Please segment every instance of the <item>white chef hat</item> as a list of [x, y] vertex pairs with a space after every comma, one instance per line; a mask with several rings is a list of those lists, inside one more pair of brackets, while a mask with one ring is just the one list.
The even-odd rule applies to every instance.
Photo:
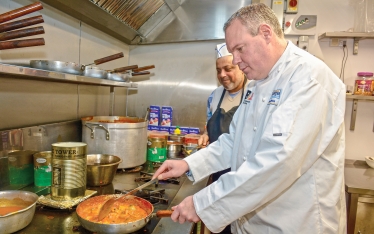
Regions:
[[218, 44], [216, 47], [216, 51], [217, 59], [225, 56], [232, 55], [232, 54], [228, 52], [227, 48], [226, 43], [221, 43], [223, 44]]

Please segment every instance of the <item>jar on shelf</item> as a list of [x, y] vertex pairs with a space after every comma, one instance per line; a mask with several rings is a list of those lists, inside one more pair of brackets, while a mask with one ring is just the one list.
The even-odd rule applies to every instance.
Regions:
[[357, 75], [357, 77], [355, 81], [354, 95], [359, 95], [370, 96], [374, 95], [374, 82], [373, 73], [371, 72], [358, 72]]

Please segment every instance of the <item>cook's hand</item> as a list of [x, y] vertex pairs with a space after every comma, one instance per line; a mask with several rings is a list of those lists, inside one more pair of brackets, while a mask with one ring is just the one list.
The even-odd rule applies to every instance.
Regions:
[[157, 178], [160, 180], [164, 180], [170, 178], [174, 178], [178, 177], [182, 175], [189, 170], [189, 167], [186, 161], [182, 160], [166, 160], [153, 175], [152, 179]]
[[193, 222], [195, 223], [200, 221], [201, 220], [197, 214], [194, 205], [193, 200], [193, 196], [187, 196], [179, 205], [172, 207], [173, 212], [171, 216], [171, 218], [174, 222], [178, 222], [182, 224], [187, 221], [189, 222]]
[[209, 136], [206, 134], [202, 134], [198, 140], [198, 145], [201, 147], [206, 147], [209, 143]]

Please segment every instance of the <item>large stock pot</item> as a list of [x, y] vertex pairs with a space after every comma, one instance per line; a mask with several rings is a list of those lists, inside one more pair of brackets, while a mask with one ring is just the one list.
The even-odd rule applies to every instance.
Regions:
[[147, 120], [144, 118], [117, 116], [91, 116], [82, 118], [82, 141], [87, 143], [87, 148], [88, 154], [108, 154], [115, 155], [121, 158], [122, 162], [118, 166], [119, 169], [124, 168], [131, 168], [142, 165], [146, 162], [147, 142]]

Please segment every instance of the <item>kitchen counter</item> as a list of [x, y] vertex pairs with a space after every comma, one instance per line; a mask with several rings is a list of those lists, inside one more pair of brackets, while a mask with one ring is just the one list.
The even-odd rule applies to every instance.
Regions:
[[[359, 203], [374, 203], [374, 169], [368, 166], [365, 161], [357, 160], [351, 160], [347, 159], [345, 162], [345, 188], [347, 199], [347, 233], [350, 234], [356, 233], [355, 230], [356, 226], [362, 221], [357, 220], [358, 208]], [[370, 233], [369, 231], [364, 233]]]
[[[56, 209], [44, 206], [37, 205], [36, 211], [32, 221], [27, 227], [15, 233], [29, 234], [27, 233], [59, 233], [90, 234], [91, 232], [83, 228], [78, 221], [75, 209], [67, 210]], [[155, 211], [162, 209], [171, 209], [171, 207], [178, 204], [186, 197], [195, 193], [203, 188], [207, 185], [208, 179], [209, 178], [194, 185], [185, 176], [179, 177], [180, 183], [179, 185], [167, 183], [160, 181], [158, 185], [157, 189], [165, 189], [165, 193], [169, 199], [168, 204], [160, 204], [154, 205]], [[160, 233], [167, 234], [191, 234], [196, 224], [187, 222], [183, 224], [175, 223], [169, 218], [154, 218], [142, 229], [134, 233], [151, 233], [156, 234]], [[118, 171], [117, 172], [112, 183], [108, 185], [100, 187], [87, 187], [87, 189], [98, 191], [96, 195], [111, 194], [118, 190], [129, 190], [139, 186], [134, 180], [141, 175], [139, 172], [129, 173]], [[151, 185], [150, 188], [154, 187], [156, 185]]]

